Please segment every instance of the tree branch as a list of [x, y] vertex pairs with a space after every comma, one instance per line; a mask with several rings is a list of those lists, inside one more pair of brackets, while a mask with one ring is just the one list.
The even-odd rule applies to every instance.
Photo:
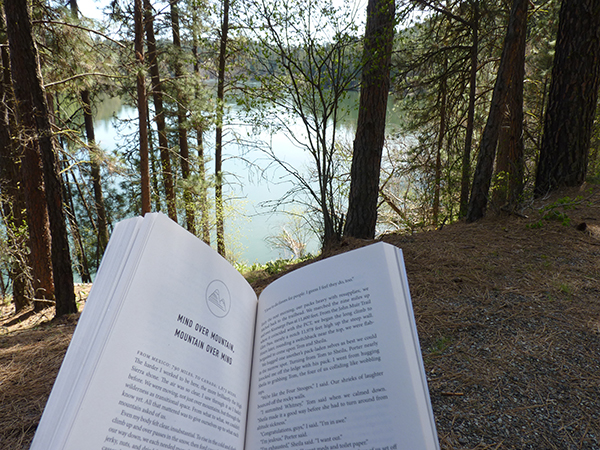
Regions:
[[63, 84], [76, 79], [88, 76], [99, 76], [111, 78], [126, 78], [123, 76], [106, 74], [104, 73], [92, 72], [90, 73], [84, 73], [75, 75], [66, 79], [49, 83], [44, 85], [44, 88], [48, 88]]
[[71, 27], [92, 33], [96, 34], [103, 37], [108, 40], [118, 45], [122, 48], [127, 48], [127, 46], [120, 42], [97, 30], [92, 29], [78, 25], [66, 22], [55, 21], [49, 20], [36, 20], [31, 22], [34, 24], [43, 24], [62, 25]]

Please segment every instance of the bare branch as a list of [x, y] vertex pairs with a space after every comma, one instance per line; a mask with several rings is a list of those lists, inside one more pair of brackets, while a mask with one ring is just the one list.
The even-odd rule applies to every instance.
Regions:
[[110, 78], [126, 78], [123, 76], [106, 74], [104, 73], [93, 72], [89, 73], [84, 73], [75, 75], [66, 79], [50, 83], [44, 85], [44, 88], [48, 88], [67, 83], [68, 82], [80, 78], [90, 76], [98, 76]]
[[85, 31], [96, 34], [118, 45], [122, 48], [126, 48], [128, 47], [124, 44], [97, 30], [92, 29], [79, 25], [66, 22], [55, 21], [49, 20], [36, 20], [31, 22], [34, 24], [43, 24], [62, 25], [67, 26]]

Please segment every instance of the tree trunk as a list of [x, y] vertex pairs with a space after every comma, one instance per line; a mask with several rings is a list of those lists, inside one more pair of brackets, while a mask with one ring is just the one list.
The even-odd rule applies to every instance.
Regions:
[[[88, 261], [85, 252], [85, 248], [82, 241], [79, 225], [76, 217], [71, 188], [68, 182], [68, 173], [65, 174], [65, 179], [60, 175], [65, 216], [68, 222], [74, 247], [74, 252], [78, 265], [77, 270], [80, 275], [82, 282], [87, 283], [91, 283], [91, 278]], [[46, 97], [49, 110], [49, 117], [52, 127], [56, 128], [56, 117], [59, 112], [55, 107], [54, 102], [54, 98], [52, 94], [48, 93]], [[66, 147], [64, 138], [62, 135], [58, 142], [63, 151]], [[60, 161], [59, 164], [61, 174], [67, 166], [64, 161]]]
[[209, 212], [208, 195], [208, 189], [206, 177], [203, 137], [203, 131], [201, 127], [197, 127], [196, 134], [197, 132], [198, 160], [198, 174], [201, 184], [200, 189], [201, 217], [202, 239], [205, 243], [210, 244], [211, 239], [210, 234]]
[[[30, 306], [32, 296], [26, 256], [27, 238], [26, 222], [23, 212], [26, 208], [23, 190], [19, 189], [21, 156], [17, 150], [17, 144], [10, 135], [15, 135], [16, 127], [14, 112], [14, 95], [12, 89], [10, 77], [10, 59], [7, 45], [3, 45], [0, 49], [2, 66], [1, 72], [2, 78], [0, 85], [0, 199], [6, 230], [8, 244], [11, 249], [11, 259], [8, 273], [12, 283], [12, 296], [16, 314]], [[0, 22], [4, 20], [0, 14]], [[2, 29], [6, 28], [2, 22]], [[3, 44], [7, 44], [5, 38]]]
[[[95, 133], [90, 96], [88, 88], [81, 91], [81, 96], [83, 107], [83, 113], [90, 160], [90, 165], [92, 184], [94, 195], [97, 224], [96, 228], [98, 241], [97, 248], [97, 261], [101, 258], [108, 243], [109, 237], [106, 211], [103, 196], [99, 162], [100, 158], [99, 150], [96, 145], [95, 140]], [[79, 14], [78, 4], [76, 0], [70, 0], [71, 13], [74, 18], [78, 20]], [[85, 262], [85, 256], [83, 253], [83, 245], [81, 245], [82, 256]], [[89, 274], [89, 270], [83, 270]], [[87, 267], [87, 262], [83, 265]]]
[[157, 125], [158, 137], [158, 143], [163, 179], [163, 183], [166, 197], [167, 213], [172, 220], [177, 222], [176, 200], [170, 154], [166, 128], [165, 112], [163, 102], [163, 96], [154, 29], [154, 22], [152, 12], [152, 8], [149, 0], [144, 0], [146, 41], [148, 49], [148, 57], [152, 88], [152, 94], [155, 112], [155, 121]]
[[377, 215], [377, 204], [379, 189], [379, 177], [385, 133], [385, 123], [390, 82], [390, 69], [395, 20], [395, 0], [369, 0], [367, 7], [367, 20], [363, 56], [364, 64], [362, 76], [358, 118], [351, 169], [351, 180], [347, 218], [343, 235], [361, 238], [373, 238], [375, 234]]
[[76, 218], [72, 192], [69, 182], [65, 182], [64, 196], [65, 200], [65, 204], [70, 205], [66, 209], [66, 215], [70, 225], [73, 242], [75, 247], [74, 252], [79, 265], [78, 271], [83, 283], [91, 283], [92, 281], [87, 257], [81, 236], [79, 225]]
[[4, 2], [7, 21], [7, 31], [11, 56], [11, 67], [19, 120], [24, 132], [30, 134], [30, 140], [26, 146], [41, 156], [42, 168], [51, 236], [51, 248], [53, 279], [55, 288], [56, 316], [77, 312], [74, 292], [73, 277], [67, 232], [61, 194], [62, 188], [55, 156], [55, 150], [37, 54], [32, 35], [31, 20], [26, 2], [15, 0], [8, 0]]
[[84, 119], [90, 159], [91, 176], [94, 194], [95, 206], [97, 221], [98, 243], [98, 255], [102, 255], [108, 243], [109, 237], [106, 211], [103, 197], [100, 170], [98, 150], [95, 141], [95, 135], [89, 90], [86, 89], [81, 91], [81, 95], [83, 106]]
[[[29, 263], [31, 268], [33, 297], [41, 299], [54, 299], [54, 285], [52, 269], [50, 228], [43, 179], [42, 162], [38, 147], [32, 139], [27, 139], [28, 133], [25, 128], [26, 124], [21, 122], [17, 124], [17, 132], [20, 138], [21, 159], [20, 176], [19, 175], [26, 206], [26, 215], [29, 237]], [[13, 78], [17, 76], [14, 67], [12, 73]], [[35, 66], [24, 70], [37, 70]], [[21, 88], [20, 95], [27, 95]], [[4, 8], [9, 9], [9, 3]], [[7, 11], [7, 15], [13, 12]]]
[[514, 0], [510, 16], [498, 73], [495, 84], [488, 118], [480, 146], [478, 162], [474, 177], [470, 200], [466, 218], [467, 222], [472, 222], [484, 216], [487, 204], [493, 170], [493, 166], [503, 114], [506, 107], [508, 95], [511, 89], [511, 83], [514, 83], [515, 69], [524, 58], [520, 53], [522, 34], [526, 34], [527, 26], [527, 10], [530, 0]]
[[[447, 82], [446, 75], [445, 72], [442, 76], [440, 90], [440, 121], [437, 144], [434, 180], [434, 194], [432, 212], [432, 217], [433, 225], [437, 227], [439, 219], [441, 182], [441, 155], [443, 148], [443, 144], [446, 132], [446, 116], [447, 94]], [[445, 58], [444, 63], [444, 73], [447, 68], [447, 61]]]
[[[179, 145], [181, 172], [184, 183], [183, 190], [183, 198], [186, 215], [186, 229], [196, 235], [195, 217], [192, 190], [188, 183], [190, 178], [190, 160], [187, 130], [185, 126], [186, 116], [186, 112], [183, 106], [184, 97], [179, 89], [177, 89], [177, 114]], [[178, 0], [171, 0], [171, 21], [173, 41], [173, 45], [175, 49], [175, 64], [174, 71], [177, 80], [181, 79], [184, 75], [182, 64], [183, 54], [181, 48]]]
[[[511, 81], [508, 87], [507, 97], [498, 145], [498, 153], [496, 163], [496, 170], [498, 185], [494, 193], [494, 201], [511, 209], [515, 208], [520, 201], [523, 192], [524, 160], [523, 122], [524, 118], [523, 107], [523, 95], [525, 71], [526, 31], [526, 22], [523, 29], [517, 38], [515, 60], [509, 69], [512, 73], [510, 77]], [[525, 22], [527, 16], [525, 11]]]
[[148, 127], [147, 101], [144, 70], [145, 71], [144, 65], [143, 16], [142, 0], [135, 0], [134, 5], [135, 33], [135, 57], [138, 65], [137, 76], [137, 96], [139, 124], [140, 164], [141, 186], [141, 214], [143, 215], [151, 211], [150, 185], [149, 162]]
[[480, 16], [479, 5], [479, 0], [473, 0], [473, 18], [471, 24], [472, 35], [471, 52], [469, 94], [469, 100], [467, 117], [465, 143], [462, 161], [461, 189], [459, 217], [464, 217], [467, 213], [469, 198], [470, 175], [471, 165], [471, 157], [472, 139], [474, 131], [474, 123], [476, 96], [476, 90], [478, 66], [479, 40], [479, 20]]
[[561, 186], [577, 186], [583, 184], [586, 175], [592, 128], [595, 117], [600, 79], [600, 0], [563, 0], [561, 6], [553, 67], [539, 160], [536, 176], [535, 195], [541, 196]]
[[[493, 200], [496, 205], [503, 206], [513, 209], [519, 202], [523, 189], [524, 163], [523, 120], [523, 92], [524, 70], [519, 75], [515, 74], [515, 82], [511, 84], [498, 142], [496, 165], [496, 185], [493, 195]], [[519, 65], [519, 69], [524, 69], [524, 62]], [[526, 54], [523, 49], [522, 56]], [[525, 45], [525, 38], [522, 43]]]
[[222, 143], [224, 111], [224, 91], [226, 62], [229, 25], [229, 0], [223, 0], [222, 23], [220, 41], [217, 91], [216, 120], [215, 155], [215, 203], [216, 225], [217, 250], [220, 255], [225, 256], [224, 221], [223, 199], [222, 158]]
[[[204, 131], [204, 123], [201, 121], [196, 124], [196, 136], [198, 159], [198, 175], [200, 186], [200, 209], [201, 237], [203, 241], [209, 245], [211, 240], [210, 233], [208, 191], [208, 184], [206, 178], [206, 173], [204, 147], [203, 141]], [[194, 34], [194, 38], [192, 51], [194, 56], [194, 70], [197, 74], [200, 70], [200, 66], [198, 56], [198, 38], [196, 34]], [[197, 16], [195, 14], [193, 20], [197, 20]]]

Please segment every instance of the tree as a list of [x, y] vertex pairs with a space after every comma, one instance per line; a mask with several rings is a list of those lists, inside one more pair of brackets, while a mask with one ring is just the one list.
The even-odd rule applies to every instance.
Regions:
[[151, 78], [153, 103], [154, 102], [155, 121], [157, 125], [158, 139], [158, 143], [163, 179], [163, 183], [166, 196], [167, 214], [173, 221], [177, 221], [177, 216], [176, 201], [169, 145], [166, 126], [165, 109], [163, 103], [163, 89], [160, 76], [159, 64], [157, 48], [154, 30], [154, 21], [152, 7], [149, 0], [143, 0], [145, 16], [144, 24], [146, 35], [146, 41], [148, 50], [147, 54]]
[[557, 40], [543, 134], [535, 184], [535, 195], [541, 196], [561, 186], [577, 186], [585, 182], [592, 129], [595, 117], [600, 79], [600, 0], [563, 0], [561, 5]]
[[94, 193], [94, 202], [97, 220], [98, 246], [98, 254], [102, 255], [108, 243], [109, 237], [106, 210], [102, 190], [102, 186], [98, 151], [95, 141], [95, 135], [89, 90], [84, 88], [81, 93], [86, 134], [89, 149], [92, 184]]
[[[20, 180], [26, 204], [26, 216], [29, 233], [29, 242], [30, 252], [29, 263], [31, 267], [34, 299], [54, 299], [54, 286], [52, 270], [50, 229], [43, 180], [43, 175], [41, 157], [34, 145], [32, 140], [24, 139], [19, 142], [21, 157]], [[11, 75], [14, 79], [14, 71], [11, 67]], [[31, 144], [22, 146], [23, 142]]]
[[[458, 5], [447, 2], [443, 4], [425, 0], [416, 0], [417, 4], [433, 11], [446, 19], [450, 24], [454, 24], [449, 32], [450, 36], [444, 38], [443, 53], [452, 53], [461, 48], [468, 49], [468, 59], [465, 58], [463, 64], [468, 63], [469, 70], [468, 75], [468, 86], [469, 84], [467, 115], [465, 126], [464, 143], [462, 154], [460, 185], [460, 196], [459, 217], [465, 216], [467, 212], [471, 171], [471, 156], [473, 136], [475, 131], [475, 117], [477, 94], [477, 75], [480, 69], [479, 64], [481, 14], [480, 7], [480, 0], [470, 0], [466, 2], [458, 2]], [[462, 35], [460, 27], [465, 27], [470, 35], [470, 41], [469, 45], [453, 43], [448, 45], [447, 41], [458, 41], [457, 36]], [[445, 85], [449, 76], [445, 54], [444, 59], [444, 73], [440, 75]], [[436, 53], [436, 44], [427, 46], [429, 52]], [[445, 136], [441, 135], [438, 138], [438, 149], [441, 141]], [[464, 60], [459, 55], [458, 60]], [[465, 16], [470, 12], [470, 17]]]
[[141, 185], [141, 215], [151, 211], [149, 156], [148, 133], [147, 99], [144, 70], [144, 18], [142, 0], [134, 0], [135, 41], [135, 58], [137, 65], [137, 77], [136, 75], [138, 117], [139, 123], [139, 143], [140, 163]]
[[379, 176], [385, 133], [385, 124], [390, 84], [390, 70], [395, 18], [395, 0], [369, 0], [367, 7], [367, 20], [363, 52], [363, 64], [357, 128], [354, 142], [351, 172], [351, 182], [348, 209], [344, 235], [360, 238], [373, 238], [375, 234], [379, 188]]
[[[479, 134], [486, 100], [497, 71], [499, 33], [505, 35], [504, 19], [500, 27], [498, 18], [505, 17], [497, 2], [463, 1], [433, 1], [415, 0], [411, 2], [423, 8], [426, 15], [411, 25], [404, 19], [396, 37], [393, 63], [395, 107], [402, 115], [397, 127], [401, 133], [393, 133], [394, 138], [388, 138], [387, 146], [391, 151], [389, 160], [396, 169], [386, 188], [388, 195], [404, 199], [404, 215], [395, 215], [402, 224], [412, 223], [410, 229], [452, 220], [465, 215], [471, 181], [471, 143]], [[403, 149], [397, 152], [392, 151], [396, 147]]]
[[215, 203], [216, 225], [217, 250], [220, 255], [225, 256], [224, 220], [223, 199], [222, 149], [223, 147], [223, 130], [225, 91], [226, 62], [228, 53], [227, 47], [229, 34], [229, 16], [230, 0], [222, 0], [221, 23], [220, 41], [218, 60], [217, 89], [215, 145]]
[[[511, 90], [511, 84], [516, 83], [519, 75], [523, 73], [522, 67], [524, 63], [525, 42], [527, 26], [527, 11], [530, 0], [514, 0], [509, 20], [497, 77], [492, 97], [488, 119], [481, 140], [478, 161], [474, 177], [466, 220], [472, 222], [484, 216], [487, 204], [493, 169], [493, 165], [503, 116], [506, 110], [508, 95]], [[513, 95], [518, 94], [517, 90], [512, 90]]]
[[338, 241], [343, 230], [342, 197], [340, 190], [344, 169], [338, 156], [337, 127], [345, 113], [342, 103], [349, 91], [355, 88], [359, 64], [356, 57], [358, 42], [353, 16], [356, 12], [337, 8], [330, 2], [321, 3], [289, 0], [284, 2], [256, 1], [246, 2], [248, 29], [253, 30], [251, 52], [254, 64], [252, 75], [259, 83], [247, 94], [249, 108], [258, 114], [253, 118], [260, 124], [266, 124], [273, 129], [283, 130], [293, 144], [311, 156], [310, 174], [288, 163], [272, 148], [266, 150], [269, 156], [294, 179], [295, 185], [284, 197], [275, 201], [275, 208], [280, 207], [288, 201], [303, 202], [319, 215], [322, 244], [324, 249]]
[[519, 44], [518, 55], [523, 55], [523, 60], [511, 68], [514, 72], [507, 94], [507, 99], [500, 129], [497, 148], [495, 185], [493, 195], [494, 202], [510, 210], [515, 208], [520, 202], [524, 187], [524, 151], [523, 124], [524, 120], [523, 97], [525, 70], [525, 49], [526, 41], [524, 32], [519, 36]]
[[[198, 199], [200, 206], [200, 230], [199, 234], [202, 240], [210, 245], [210, 227], [209, 214], [210, 208], [208, 196], [208, 182], [206, 178], [206, 158], [204, 146], [204, 134], [210, 121], [209, 118], [213, 111], [206, 111], [205, 105], [206, 91], [198, 88], [202, 83], [195, 83], [194, 95], [193, 98], [195, 103], [192, 109], [191, 120], [196, 136], [197, 162], [197, 171]], [[204, 32], [200, 18], [200, 6], [201, 2], [195, 1], [192, 4], [192, 52], [194, 73], [195, 77], [200, 78], [203, 69], [200, 58], [201, 36]], [[181, 158], [184, 159], [183, 153]]]
[[[192, 188], [190, 188], [189, 183], [191, 176], [188, 136], [186, 125], [186, 111], [184, 107], [184, 96], [180, 89], [176, 87], [177, 113], [177, 125], [181, 171], [183, 183], [183, 200], [186, 217], [186, 227], [192, 234], [196, 234], [195, 215], [193, 204]], [[176, 81], [180, 83], [184, 75], [183, 60], [184, 56], [181, 43], [179, 12], [178, 0], [170, 0], [171, 18], [171, 24], [174, 52], [174, 70]]]
[[1, 60], [0, 104], [0, 198], [1, 210], [7, 235], [6, 256], [10, 257], [9, 268], [9, 276], [12, 283], [12, 296], [16, 314], [20, 312], [31, 304], [31, 287], [26, 248], [28, 236], [26, 222], [23, 212], [26, 208], [23, 192], [19, 187], [21, 158], [17, 144], [13, 138], [16, 129], [14, 105], [14, 95], [11, 84], [9, 55], [3, 17], [0, 15], [3, 45], [0, 49]]
[[473, 0], [471, 3], [473, 12], [471, 21], [467, 23], [471, 29], [472, 39], [470, 53], [469, 100], [465, 141], [462, 162], [461, 189], [459, 217], [464, 217], [467, 213], [469, 194], [471, 163], [471, 157], [472, 141], [474, 130], [475, 107], [476, 99], [478, 63], [479, 57], [479, 41], [480, 9], [479, 0]]
[[[26, 140], [22, 142], [26, 152], [31, 154], [33, 163], [28, 166], [34, 173], [24, 172], [25, 177], [43, 175], [43, 185], [46, 196], [46, 205], [36, 205], [47, 210], [51, 235], [51, 253], [53, 280], [55, 288], [56, 314], [60, 315], [77, 312], [77, 306], [75, 302], [73, 278], [66, 225], [61, 193], [62, 189], [55, 153], [55, 149], [36, 48], [33, 40], [30, 13], [26, 2], [15, 0], [8, 0], [4, 2], [11, 59], [11, 69], [20, 130]], [[28, 220], [42, 211], [33, 211], [28, 206]], [[30, 229], [30, 234], [35, 233], [34, 229]]]

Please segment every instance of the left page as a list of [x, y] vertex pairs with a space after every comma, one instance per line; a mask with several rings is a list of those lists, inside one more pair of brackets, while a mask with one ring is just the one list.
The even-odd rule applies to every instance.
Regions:
[[[53, 390], [31, 449], [86, 449], [111, 450], [156, 448], [179, 449], [242, 449], [247, 409], [249, 375], [251, 364], [253, 335], [257, 302], [253, 290], [234, 268], [209, 247], [163, 215], [151, 214], [145, 216], [132, 245], [126, 238], [118, 238], [132, 249], [119, 275], [113, 268], [121, 262], [112, 257], [108, 268], [104, 263], [96, 279], [98, 290], [92, 291], [78, 327], [56, 383], [57, 395]], [[60, 381], [63, 372], [75, 385], [70, 401], [64, 404], [68, 384]], [[57, 415], [62, 418], [51, 431], [45, 424]], [[103, 279], [105, 275], [118, 277], [118, 281]], [[82, 379], [72, 378], [75, 373], [83, 374]], [[83, 342], [95, 338], [97, 342]]]

